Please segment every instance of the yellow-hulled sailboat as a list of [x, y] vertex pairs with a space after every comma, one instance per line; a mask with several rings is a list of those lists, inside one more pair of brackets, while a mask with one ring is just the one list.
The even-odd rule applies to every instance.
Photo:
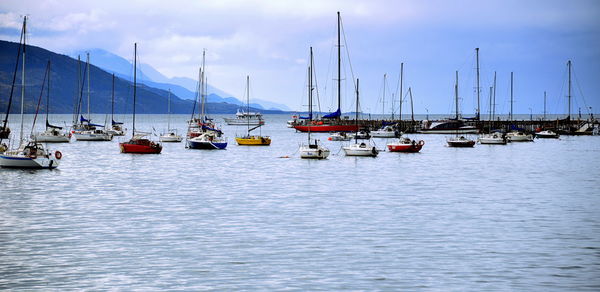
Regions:
[[[262, 136], [261, 134], [257, 135], [251, 135], [250, 132], [256, 129], [261, 127], [261, 125], [256, 126], [250, 129], [250, 117], [248, 117], [248, 126], [247, 135], [240, 137], [236, 137], [235, 139], [238, 145], [245, 146], [269, 146], [271, 143], [271, 138], [268, 136]], [[247, 76], [247, 83], [246, 88], [247, 102], [248, 112], [250, 111], [249, 104], [249, 93], [250, 89], [249, 84], [249, 76]]]

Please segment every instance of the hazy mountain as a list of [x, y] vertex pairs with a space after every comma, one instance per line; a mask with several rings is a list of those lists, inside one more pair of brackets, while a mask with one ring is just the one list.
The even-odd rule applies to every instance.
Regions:
[[[196, 95], [197, 81], [186, 77], [180, 77], [168, 78], [150, 65], [142, 63], [138, 72], [142, 76], [138, 76], [138, 82], [157, 88], [166, 90], [170, 90], [179, 97], [183, 99], [194, 99]], [[123, 57], [101, 49], [93, 49], [85, 51], [79, 51], [72, 54], [73, 58], [80, 54], [84, 58], [87, 51], [91, 56], [91, 63], [110, 72], [112, 72], [125, 79], [131, 80], [133, 71], [131, 62]], [[223, 102], [240, 105], [246, 104], [245, 103], [225, 92], [208, 84], [207, 90], [209, 95], [208, 102]], [[275, 103], [259, 99], [252, 99], [253, 103], [251, 106], [261, 109], [280, 110], [290, 110], [286, 105]], [[134, 59], [132, 55], [130, 59]]]
[[[47, 63], [51, 60], [50, 112], [55, 113], [73, 113], [75, 105], [80, 104], [81, 112], [87, 112], [87, 75], [83, 74], [85, 62], [78, 63], [77, 60], [65, 55], [59, 54], [34, 46], [27, 46], [25, 112], [30, 113], [35, 112]], [[92, 64], [89, 71], [90, 80], [90, 108], [92, 113], [109, 113], [111, 109], [112, 83], [112, 74]], [[4, 114], [8, 103], [18, 47], [17, 43], [5, 41], [0, 41], [0, 113]], [[136, 113], [166, 113], [168, 91], [138, 83], [137, 94]], [[130, 113], [132, 109], [133, 84], [130, 80], [118, 77], [115, 80], [115, 113]], [[173, 113], [191, 113], [193, 101], [181, 99], [175, 92], [171, 99], [171, 108]], [[210, 113], [235, 113], [240, 106], [222, 102], [209, 102], [206, 107]], [[21, 74], [19, 66], [13, 98], [11, 113], [18, 113], [20, 108]], [[84, 87], [82, 91], [78, 85], [78, 72], [81, 67], [81, 79], [85, 79]], [[125, 70], [125, 63], [110, 63], [120, 70]], [[281, 111], [270, 111], [260, 110], [264, 113], [278, 113]], [[46, 104], [44, 98], [41, 104]], [[41, 94], [45, 97], [46, 91]]]

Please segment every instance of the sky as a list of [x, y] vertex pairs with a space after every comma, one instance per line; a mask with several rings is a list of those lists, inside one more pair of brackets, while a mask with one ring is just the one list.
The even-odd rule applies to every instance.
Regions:
[[[547, 94], [547, 112], [553, 114], [567, 113], [567, 60], [573, 61], [573, 112], [600, 111], [600, 1], [591, 0], [499, 1], [443, 1], [421, 0], [396, 1], [350, 0], [314, 0], [296, 1], [280, 0], [158, 1], [7, 0], [0, 2], [0, 39], [17, 42], [23, 14], [29, 16], [29, 43], [63, 54], [98, 47], [132, 60], [133, 43], [137, 42], [140, 61], [149, 64], [168, 77], [196, 77], [203, 49], [207, 49], [207, 76], [210, 84], [237, 97], [244, 96], [245, 75], [250, 75], [252, 97], [285, 104], [296, 110], [306, 110], [306, 91], [309, 47], [313, 46], [319, 98], [318, 103], [322, 111], [336, 110], [337, 106], [333, 81], [336, 68], [336, 12], [341, 11], [345, 39], [344, 46], [342, 111], [354, 110], [354, 79], [360, 78], [360, 103], [362, 111], [387, 114], [399, 111], [398, 84], [400, 64], [404, 62], [403, 114], [411, 112], [407, 91], [411, 87], [415, 113], [453, 114], [455, 71], [459, 71], [460, 111], [466, 116], [473, 115], [477, 108], [475, 68], [475, 48], [480, 48], [480, 109], [483, 116], [490, 112], [489, 89], [497, 71], [496, 112], [507, 114], [510, 108], [510, 72], [514, 72], [514, 114], [543, 113], [544, 90]], [[387, 74], [385, 106], [383, 102], [383, 74]]]

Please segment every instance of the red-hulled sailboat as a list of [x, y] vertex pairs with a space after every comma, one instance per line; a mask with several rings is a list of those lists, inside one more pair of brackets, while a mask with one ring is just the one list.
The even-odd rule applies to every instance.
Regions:
[[134, 45], [134, 72], [133, 103], [133, 125], [132, 138], [128, 142], [118, 143], [122, 153], [152, 154], [157, 154], [161, 153], [162, 149], [162, 145], [159, 143], [150, 140], [144, 137], [151, 135], [148, 133], [140, 132], [136, 133], [135, 126], [135, 116], [136, 94], [136, 79], [137, 51], [137, 42]]
[[301, 132], [356, 132], [358, 129], [358, 125], [349, 121], [345, 121], [341, 119], [341, 110], [340, 106], [341, 102], [341, 21], [340, 12], [337, 12], [337, 32], [338, 40], [337, 44], [338, 52], [338, 76], [337, 80], [338, 90], [337, 94], [338, 96], [338, 107], [335, 112], [327, 114], [320, 120], [316, 121], [312, 121], [312, 119], [303, 119], [299, 122], [294, 124], [294, 129]]

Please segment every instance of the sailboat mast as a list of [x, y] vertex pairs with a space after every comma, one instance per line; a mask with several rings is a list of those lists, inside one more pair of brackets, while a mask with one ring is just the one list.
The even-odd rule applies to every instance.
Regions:
[[456, 120], [460, 119], [459, 118], [459, 113], [458, 96], [458, 71], [456, 71], [455, 91], [455, 104]]
[[359, 103], [359, 80], [357, 77], [356, 88], [356, 111], [355, 116], [356, 130], [355, 139], [355, 143], [358, 143], [358, 125], [359, 125], [358, 121]]
[[479, 48], [476, 48], [476, 73], [477, 77], [476, 78], [477, 86], [476, 90], [477, 94], [477, 112], [476, 116], [477, 120], [479, 120], [480, 114], [480, 76], [479, 57]]
[[112, 87], [111, 104], [111, 126], [114, 121], [114, 106], [115, 88], [115, 75], [113, 72], [112, 77]]
[[133, 97], [133, 128], [132, 137], [135, 137], [135, 123], [136, 105], [136, 99], [137, 91], [136, 93], [137, 83], [137, 43], [134, 43], [134, 78]]
[[90, 62], [89, 51], [87, 54], [87, 62], [88, 66], [87, 77], [87, 100], [88, 98], [87, 106], [88, 118], [91, 122], [90, 109], [90, 72], [91, 70], [90, 66]]
[[[249, 79], [249, 75], [247, 75], [247, 82], [246, 86], [247, 90], [246, 94], [247, 96], [247, 127], [248, 135], [250, 135], [250, 116], [249, 95], [250, 90]], [[260, 126], [260, 122], [259, 120], [259, 124]]]
[[403, 63], [401, 63], [400, 74], [400, 85], [399, 104], [399, 117], [400, 123], [402, 120], [402, 108], [403, 90]]
[[546, 91], [544, 91], [544, 108], [543, 117], [545, 121], [546, 118]]
[[411, 121], [415, 122], [414, 115], [413, 100], [411, 87], [409, 87], [409, 92], [411, 108]]
[[385, 96], [386, 75], [388, 74], [384, 73], [383, 83], [384, 82], [383, 86], [383, 90], [382, 107], [382, 114], [385, 115]]
[[201, 109], [200, 111], [201, 113], [200, 120], [203, 121], [205, 114], [205, 97], [206, 79], [205, 72], [205, 54], [206, 50], [203, 50], [202, 67], [201, 79], [200, 86]]
[[490, 132], [491, 132], [492, 122], [493, 121], [492, 116], [492, 110], [493, 104], [492, 100], [493, 92], [493, 86], [490, 86], [489, 91], [489, 128]]
[[76, 95], [74, 100], [73, 121], [73, 125], [77, 124], [78, 117], [79, 113], [79, 106], [81, 82], [81, 62], [80, 55], [78, 55], [78, 59], [77, 82], [77, 90]]
[[[338, 56], [338, 76], [337, 80], [338, 90], [338, 111], [341, 111], [341, 59], [341, 18], [339, 10], [337, 13], [338, 18], [337, 33], [338, 40], [337, 38]], [[338, 116], [339, 120], [340, 116]]]
[[494, 74], [493, 87], [493, 94], [492, 111], [492, 117], [491, 115], [492, 125], [495, 119], [495, 109], [496, 101], [495, 103], [496, 93], [496, 80], [497, 74], [495, 70]]
[[25, 68], [26, 46], [26, 24], [27, 16], [24, 16], [23, 29], [23, 54], [22, 65], [21, 96], [21, 122], [19, 143], [20, 145], [23, 141], [24, 121], [24, 110], [25, 88]]
[[511, 123], [513, 119], [513, 75], [514, 75], [512, 71], [511, 73], [510, 91], [510, 112], [509, 116]]
[[167, 132], [171, 131], [170, 130], [170, 121], [171, 111], [170, 107], [171, 91], [169, 87], [168, 94], [168, 121]]
[[570, 120], [571, 108], [571, 69], [571, 61], [570, 59], [567, 63], [568, 69], [568, 117]]
[[45, 128], [46, 130], [48, 129], [49, 119], [49, 110], [50, 84], [51, 66], [51, 61], [48, 61], [48, 74], [47, 89], [47, 93], [46, 112], [46, 124]]

